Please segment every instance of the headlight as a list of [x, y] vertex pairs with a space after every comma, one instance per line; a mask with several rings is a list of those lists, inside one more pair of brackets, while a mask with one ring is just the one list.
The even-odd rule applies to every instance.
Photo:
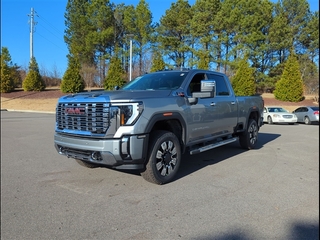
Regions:
[[133, 125], [137, 120], [143, 111], [144, 108], [142, 102], [138, 102], [134, 103], [120, 103], [112, 104], [111, 108], [112, 110], [111, 111], [112, 119], [116, 115], [119, 120], [119, 124], [120, 126]]
[[278, 117], [282, 117], [278, 114], [273, 114], [272, 116], [276, 118]]

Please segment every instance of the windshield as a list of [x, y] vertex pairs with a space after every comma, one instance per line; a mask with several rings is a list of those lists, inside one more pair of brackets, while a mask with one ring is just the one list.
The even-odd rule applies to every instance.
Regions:
[[120, 89], [122, 90], [171, 90], [178, 89], [181, 85], [187, 74], [187, 72], [180, 72], [182, 71], [173, 72], [167, 71], [169, 72], [157, 72], [148, 74], [141, 76], [140, 76], [129, 82]]
[[288, 112], [288, 111], [282, 108], [278, 107], [274, 107], [272, 108], [268, 108], [268, 111], [271, 112]]

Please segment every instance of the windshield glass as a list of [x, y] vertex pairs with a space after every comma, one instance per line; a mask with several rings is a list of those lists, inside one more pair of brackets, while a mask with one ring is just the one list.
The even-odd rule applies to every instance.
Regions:
[[178, 89], [181, 85], [187, 74], [187, 72], [180, 72], [182, 71], [173, 72], [167, 71], [169, 72], [157, 72], [148, 74], [141, 76], [140, 76], [129, 82], [120, 89], [122, 90], [171, 90]]
[[268, 108], [268, 111], [271, 112], [288, 112], [288, 111], [280, 107], [271, 107], [273, 108]]

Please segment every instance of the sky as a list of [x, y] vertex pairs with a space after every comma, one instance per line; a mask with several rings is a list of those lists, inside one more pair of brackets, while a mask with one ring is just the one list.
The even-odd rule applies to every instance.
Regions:
[[[65, 21], [64, 17], [67, 0], [1, 0], [1, 47], [7, 47], [11, 57], [12, 63], [22, 67], [24, 69], [28, 69], [31, 53], [31, 36], [30, 32], [31, 12], [32, 7], [34, 11], [34, 19], [35, 25], [33, 33], [33, 55], [35, 58], [41, 71], [46, 71], [50, 77], [50, 73], [57, 73], [59, 77], [62, 77], [67, 67], [67, 57], [68, 51], [67, 46], [64, 41]], [[153, 22], [159, 22], [160, 19], [175, 1], [171, 0], [146, 0], [153, 17]], [[140, 0], [110, 0], [116, 4], [124, 3], [126, 5], [132, 5], [136, 6]], [[311, 11], [319, 11], [319, 0], [308, 0]], [[193, 5], [196, 0], [189, 0], [189, 4]]]

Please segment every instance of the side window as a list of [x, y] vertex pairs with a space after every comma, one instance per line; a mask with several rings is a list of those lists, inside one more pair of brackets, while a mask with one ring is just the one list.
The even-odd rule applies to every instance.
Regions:
[[209, 74], [209, 79], [214, 79], [216, 82], [216, 96], [226, 96], [230, 95], [230, 92], [225, 81], [225, 78], [222, 76], [213, 74]]
[[204, 80], [205, 79], [205, 75], [203, 73], [199, 73], [195, 75], [191, 81], [188, 87], [188, 92], [186, 93], [190, 96], [191, 96], [193, 92], [200, 92], [201, 88], [201, 80]]

